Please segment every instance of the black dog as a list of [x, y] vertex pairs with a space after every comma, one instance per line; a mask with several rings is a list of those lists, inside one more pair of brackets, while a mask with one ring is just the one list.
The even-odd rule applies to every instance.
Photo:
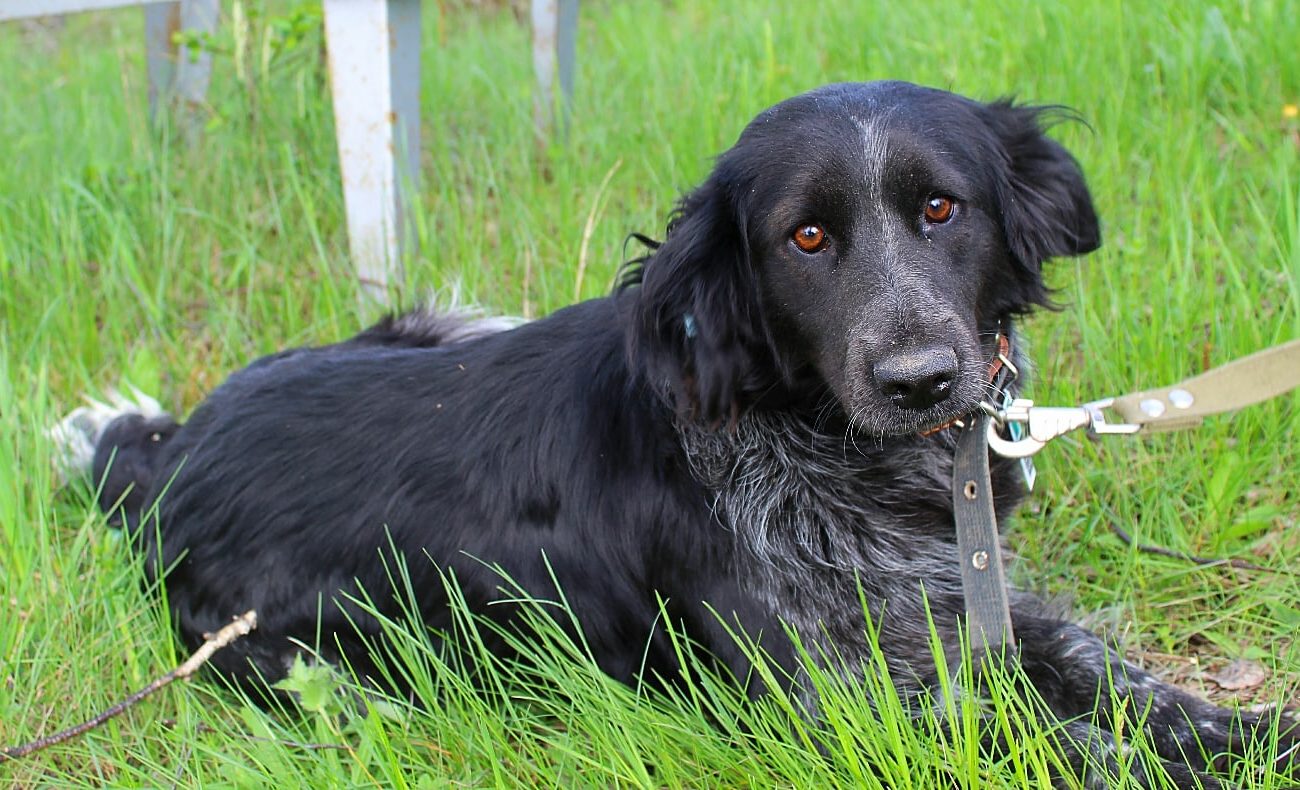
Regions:
[[[925, 602], [954, 661], [963, 608], [949, 489], [956, 430], [932, 431], [974, 411], [990, 393], [990, 372], [1003, 337], [1023, 364], [1013, 321], [1047, 299], [1040, 266], [1052, 256], [1085, 254], [1100, 244], [1097, 218], [1077, 162], [1041, 130], [1045, 110], [1002, 102], [982, 104], [940, 91], [888, 82], [832, 85], [786, 101], [757, 116], [700, 187], [683, 198], [662, 242], [628, 269], [617, 292], [510, 330], [420, 312], [392, 319], [343, 344], [268, 357], [229, 378], [179, 427], [168, 418], [129, 415], [110, 425], [96, 448], [105, 501], [139, 536], [151, 575], [163, 574], [174, 619], [189, 646], [250, 607], [259, 611], [260, 628], [214, 660], [229, 675], [280, 677], [297, 651], [293, 639], [340, 650], [363, 673], [369, 660], [356, 631], [374, 637], [376, 624], [343, 599], [361, 587], [396, 613], [383, 556], [394, 549], [408, 562], [422, 617], [435, 632], [451, 625], [442, 573], [453, 572], [472, 610], [508, 622], [514, 610], [489, 604], [501, 596], [498, 567], [534, 596], [553, 597], [557, 580], [600, 667], [617, 679], [674, 678], [680, 667], [662, 629], [659, 600], [711, 658], [742, 680], [750, 669], [729, 628], [750, 634], [794, 678], [800, 666], [781, 624], [858, 672], [868, 656], [861, 599], [903, 694], [921, 694], [935, 677]], [[1208, 767], [1204, 754], [1241, 753], [1267, 724], [1193, 698], [1125, 663], [1089, 632], [1044, 614], [1031, 598], [1017, 594], [1011, 603], [1023, 670], [1051, 709], [1105, 758], [1118, 699], [1126, 696], [1180, 784]], [[999, 513], [1011, 513], [1022, 489], [1018, 466], [996, 458], [993, 471]], [[1070, 752], [1082, 775], [1082, 748]]]

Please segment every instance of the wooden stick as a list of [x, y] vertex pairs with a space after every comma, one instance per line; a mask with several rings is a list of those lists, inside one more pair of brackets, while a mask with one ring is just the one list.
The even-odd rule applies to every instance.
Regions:
[[142, 689], [87, 721], [56, 733], [17, 746], [0, 749], [0, 763], [20, 758], [53, 745], [67, 741], [100, 726], [176, 680], [190, 677], [209, 660], [214, 653], [256, 629], [256, 611], [250, 610], [208, 637], [192, 656], [178, 667], [158, 678]]
[[[200, 734], [210, 733], [246, 741], [272, 744], [286, 748], [310, 751], [328, 750], [351, 751], [351, 747], [347, 744], [331, 743], [318, 743], [289, 740], [259, 736], [241, 732], [226, 732], [213, 727], [202, 722], [195, 724], [194, 732]], [[177, 721], [170, 719], [164, 719], [159, 723], [165, 727], [174, 729], [177, 725]]]
[[1272, 568], [1233, 558], [1210, 558], [1197, 556], [1156, 545], [1136, 543], [1132, 536], [1115, 523], [1111, 523], [1110, 528], [1124, 543], [1135, 548], [1139, 551], [1180, 560], [1203, 566], [1215, 566], [1222, 565], [1241, 570], [1274, 573], [1288, 575], [1297, 575], [1296, 571], [1284, 568]]

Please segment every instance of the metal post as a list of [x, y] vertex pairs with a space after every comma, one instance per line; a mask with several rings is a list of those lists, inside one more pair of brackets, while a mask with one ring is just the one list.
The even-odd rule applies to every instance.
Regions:
[[324, 0], [324, 14], [332, 92], [350, 249], [364, 296], [387, 305], [389, 285], [401, 282], [401, 258], [404, 245], [411, 241], [405, 192], [415, 184], [419, 158], [419, 71], [420, 13], [419, 0]]
[[561, 108], [560, 133], [566, 135], [571, 116], [576, 55], [576, 33], [578, 13], [578, 0], [532, 0], [533, 56], [534, 70], [537, 82], [534, 97], [534, 123], [539, 139], [547, 139], [554, 124], [554, 110], [557, 98], [555, 94], [555, 77], [558, 63]]
[[166, 104], [171, 93], [175, 78], [175, 60], [173, 37], [180, 28], [180, 2], [150, 4], [144, 7], [149, 116], [152, 123], [157, 121], [160, 107]]
[[[202, 107], [206, 100], [212, 69], [212, 52], [187, 47], [177, 48], [173, 45], [172, 49], [176, 59], [173, 101], [177, 110], [182, 133], [188, 140], [193, 141], [201, 131]], [[210, 35], [216, 31], [219, 15], [219, 0], [183, 0], [180, 4], [180, 29], [187, 31], [193, 31]]]
[[146, 57], [149, 81], [149, 108], [151, 120], [156, 121], [162, 108], [175, 104], [182, 135], [191, 142], [200, 132], [200, 108], [206, 98], [212, 67], [212, 53], [188, 47], [177, 48], [174, 38], [177, 32], [184, 30], [212, 34], [216, 29], [219, 17], [219, 0], [183, 0], [179, 2], [157, 3], [145, 6]]

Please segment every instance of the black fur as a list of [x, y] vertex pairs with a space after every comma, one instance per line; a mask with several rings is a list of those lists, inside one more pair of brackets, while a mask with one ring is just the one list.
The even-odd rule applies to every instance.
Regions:
[[[601, 668], [622, 681], [678, 674], [674, 651], [659, 627], [659, 600], [719, 664], [745, 679], [748, 662], [727, 631], [734, 624], [755, 637], [793, 677], [799, 665], [780, 627], [787, 623], [812, 644], [835, 648], [853, 673], [867, 660], [858, 586], [903, 693], [923, 694], [935, 678], [921, 585], [947, 651], [956, 657], [962, 603], [949, 492], [954, 436], [919, 434], [969, 412], [987, 395], [999, 329], [1015, 340], [1013, 319], [1048, 300], [1040, 266], [1051, 256], [1087, 253], [1100, 243], [1097, 219], [1079, 166], [1041, 127], [1043, 110], [1001, 102], [982, 104], [943, 92], [889, 82], [832, 85], [784, 102], [757, 116], [700, 187], [683, 198], [664, 240], [627, 271], [616, 295], [567, 308], [514, 330], [468, 338], [421, 330], [419, 317], [390, 320], [343, 344], [269, 357], [229, 377], [170, 439], [144, 442], [134, 422], [113, 426], [99, 456], [118, 450], [105, 501], [116, 502], [128, 477], [148, 493], [126, 498], [128, 522], [156, 501], [158, 517], [136, 528], [153, 575], [162, 568], [174, 619], [189, 646], [249, 607], [259, 610], [260, 628], [213, 659], [226, 674], [279, 677], [296, 651], [292, 639], [340, 648], [363, 673], [369, 668], [353, 627], [374, 636], [377, 625], [342, 599], [359, 584], [394, 614], [383, 558], [391, 544], [406, 558], [425, 621], [436, 630], [451, 625], [441, 572], [453, 572], [473, 610], [509, 622], [513, 608], [487, 605], [501, 596], [497, 565], [538, 598], [554, 597], [557, 579]], [[1077, 732], [1109, 737], [1112, 696], [1127, 696], [1181, 783], [1207, 767], [1202, 754], [1240, 750], [1239, 730], [1259, 722], [1196, 700], [1123, 663], [1092, 634], [1044, 614], [1029, 596], [1017, 594], [1012, 603], [1023, 667], [1046, 703]], [[1022, 489], [1015, 465], [999, 459], [993, 465], [999, 513], [1011, 513]], [[809, 223], [825, 232], [825, 249], [804, 253], [791, 239]], [[946, 222], [924, 218], [931, 198], [952, 198], [957, 208]], [[1082, 775], [1082, 750], [1068, 751]]]
[[99, 482], [98, 501], [107, 514], [110, 524], [121, 527], [125, 519], [135, 521], [150, 501], [151, 488], [156, 478], [164, 444], [168, 442], [181, 426], [168, 415], [148, 416], [138, 413], [127, 413], [110, 423], [97, 442], [93, 460], [95, 479]]

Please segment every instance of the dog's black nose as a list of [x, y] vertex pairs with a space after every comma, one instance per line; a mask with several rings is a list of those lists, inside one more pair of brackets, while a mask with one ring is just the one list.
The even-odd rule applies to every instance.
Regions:
[[923, 410], [943, 401], [948, 397], [957, 374], [957, 359], [954, 349], [936, 346], [931, 346], [896, 353], [876, 363], [873, 367], [873, 375], [877, 386], [882, 394], [900, 408], [911, 410]]

